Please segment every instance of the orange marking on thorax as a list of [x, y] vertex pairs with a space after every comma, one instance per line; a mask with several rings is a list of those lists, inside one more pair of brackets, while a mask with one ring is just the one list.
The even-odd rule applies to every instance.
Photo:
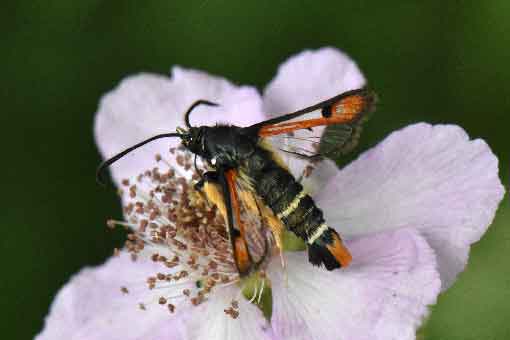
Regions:
[[334, 234], [333, 237], [334, 237], [332, 245], [328, 245], [326, 246], [336, 259], [341, 265], [343, 268], [348, 267], [352, 260], [352, 256], [349, 251], [345, 246], [342, 241], [338, 236]]

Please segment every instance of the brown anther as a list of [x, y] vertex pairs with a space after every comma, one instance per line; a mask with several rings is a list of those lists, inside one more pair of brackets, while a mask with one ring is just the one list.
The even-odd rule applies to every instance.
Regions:
[[177, 262], [173, 262], [167, 261], [164, 263], [166, 267], [171, 268], [173, 268], [177, 266], [178, 264]]
[[129, 189], [130, 195], [131, 198], [135, 198], [136, 196], [136, 189], [137, 191], [136, 185], [132, 185]]
[[155, 157], [156, 161], [158, 162], [162, 160], [162, 156], [160, 154], [156, 154]]
[[166, 304], [167, 303], [167, 299], [163, 297], [160, 297], [158, 301], [159, 304], [162, 305]]
[[132, 213], [134, 208], [134, 205], [131, 203], [129, 203], [129, 204], [125, 206], [123, 210], [124, 210], [124, 213], [128, 215]]
[[168, 304], [167, 306], [169, 311], [171, 312], [169, 313], [174, 313], [175, 311], [175, 306], [173, 304]]
[[128, 291], [127, 287], [122, 286], [120, 289], [123, 294], [127, 294], [129, 293], [129, 289]]
[[159, 259], [159, 254], [157, 253], [155, 253], [151, 255], [151, 259], [153, 262], [157, 262]]
[[191, 293], [192, 292], [188, 289], [184, 289], [182, 293], [186, 296], [189, 297]]
[[141, 232], [145, 232], [147, 227], [149, 223], [146, 219], [142, 219], [139, 224], [139, 231]]
[[210, 277], [207, 279], [206, 286], [206, 287], [210, 287], [211, 288], [215, 286], [216, 285], [216, 281]]
[[138, 304], [138, 305], [140, 309], [145, 311], [146, 309], [146, 308], [145, 304], [141, 303]]
[[303, 176], [306, 178], [310, 176], [312, 173], [314, 169], [314, 167], [310, 165], [307, 165], [304, 170], [303, 172]]
[[106, 223], [108, 228], [113, 229], [115, 228], [116, 224], [114, 220], [110, 219], [106, 221], [108, 222]]
[[130, 184], [129, 179], [123, 179], [121, 182], [122, 185], [125, 186], [129, 186]]
[[184, 166], [184, 161], [185, 161], [183, 156], [181, 155], [177, 155], [176, 160], [177, 164], [182, 167]]
[[153, 210], [153, 212], [152, 210], [149, 216], [149, 220], [154, 220], [158, 217], [159, 213], [157, 211]]
[[238, 309], [239, 307], [239, 302], [235, 300], [234, 299], [231, 303], [231, 305], [234, 309]]
[[157, 277], [158, 280], [164, 280], [166, 279], [166, 275], [162, 273], [157, 273], [156, 277]]
[[224, 309], [224, 313], [229, 316], [233, 318], [231, 319], [235, 319], [239, 316], [239, 312], [235, 310], [231, 307], [228, 307], [230, 308]]
[[136, 246], [135, 248], [137, 252], [141, 252], [145, 247], [145, 244], [143, 240], [139, 239], [137, 239], [136, 242]]

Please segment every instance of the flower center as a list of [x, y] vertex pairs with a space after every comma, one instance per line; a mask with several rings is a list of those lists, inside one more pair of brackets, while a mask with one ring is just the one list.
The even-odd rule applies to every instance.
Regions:
[[[240, 286], [239, 295], [250, 295], [250, 301], [255, 303], [260, 302], [265, 286], [269, 285], [264, 273], [268, 260], [260, 265], [257, 272], [248, 279], [241, 279], [236, 266], [224, 218], [217, 207], [211, 204], [202, 192], [195, 190], [193, 183], [200, 178], [201, 170], [195, 170], [190, 153], [180, 148], [170, 148], [170, 155], [176, 159], [176, 166], [172, 165], [160, 155], [155, 155], [159, 166], [143, 172], [133, 180], [122, 180], [122, 188], [119, 192], [123, 198], [126, 221], [108, 220], [108, 226], [122, 225], [130, 230], [124, 248], [130, 255], [132, 260], [136, 261], [140, 258], [149, 259], [161, 268], [146, 279], [146, 286], [157, 303], [166, 306], [171, 313], [184, 301], [188, 301], [195, 307], [207, 300], [208, 295], [217, 289], [235, 284]], [[246, 230], [250, 231], [247, 235], [247, 243], [251, 256], [257, 260], [265, 257], [267, 251], [270, 255], [274, 247], [271, 232], [260, 219], [243, 210], [242, 214]], [[234, 297], [230, 306], [223, 311], [234, 319], [238, 317], [238, 302]], [[140, 309], [146, 309], [148, 303], [140, 302]], [[125, 293], [130, 292], [126, 286], [120, 289]]]

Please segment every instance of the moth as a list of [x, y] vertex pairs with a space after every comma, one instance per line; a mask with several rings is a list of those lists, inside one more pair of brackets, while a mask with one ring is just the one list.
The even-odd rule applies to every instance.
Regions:
[[[345, 92], [332, 98], [295, 112], [286, 114], [246, 127], [222, 124], [211, 126], [191, 126], [190, 114], [198, 105], [217, 106], [218, 104], [205, 100], [198, 100], [187, 110], [184, 117], [185, 129], [179, 128], [174, 132], [156, 135], [129, 148], [102, 163], [98, 169], [98, 178], [107, 167], [128, 153], [156, 139], [172, 137], [180, 138], [183, 146], [190, 152], [199, 157], [209, 166], [196, 186], [197, 190], [203, 190], [210, 201], [223, 209], [227, 220], [227, 228], [239, 276], [245, 276], [256, 270], [262, 260], [255, 262], [250, 254], [247, 242], [247, 231], [241, 215], [241, 209], [258, 209], [261, 216], [276, 235], [285, 229], [300, 237], [307, 244], [309, 261], [315, 266], [323, 266], [328, 270], [349, 266], [352, 257], [338, 233], [326, 223], [322, 212], [307, 193], [299, 181], [321, 160], [348, 152], [357, 144], [363, 123], [375, 108], [376, 94], [367, 88], [362, 88]], [[301, 178], [295, 178], [277, 153], [270, 145], [278, 145], [281, 151], [309, 162], [307, 169]], [[286, 142], [292, 138], [298, 142], [297, 147]], [[328, 132], [321, 138], [325, 126]]]

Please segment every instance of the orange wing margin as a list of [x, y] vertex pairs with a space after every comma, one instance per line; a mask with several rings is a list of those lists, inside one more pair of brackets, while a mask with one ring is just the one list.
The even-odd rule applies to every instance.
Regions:
[[258, 133], [260, 137], [267, 137], [292, 132], [296, 130], [312, 128], [312, 127], [339, 124], [353, 123], [363, 117], [367, 112], [372, 111], [375, 101], [375, 94], [365, 89], [361, 89], [347, 92], [345, 95], [340, 95], [336, 101], [329, 100], [324, 102], [322, 106], [318, 104], [312, 107], [310, 111], [305, 110], [289, 115], [289, 119], [305, 116], [311, 116], [307, 119], [287, 122], [281, 122], [265, 125], [261, 127]]
[[240, 236], [234, 236], [233, 244], [234, 258], [240, 274], [243, 274], [249, 272], [252, 266], [252, 262], [250, 258], [248, 246], [246, 242], [245, 231], [245, 227], [241, 219], [241, 213], [236, 186], [236, 179], [237, 175], [236, 170], [232, 169], [225, 172], [230, 198], [234, 220], [238, 225]]

